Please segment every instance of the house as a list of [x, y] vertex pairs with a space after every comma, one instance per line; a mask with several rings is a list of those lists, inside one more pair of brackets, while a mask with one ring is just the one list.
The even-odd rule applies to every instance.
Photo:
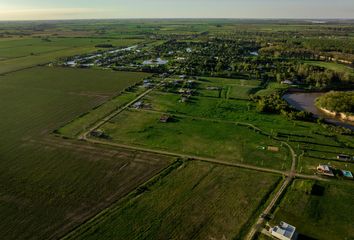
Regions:
[[166, 123], [172, 118], [170, 116], [166, 115], [162, 115], [160, 118], [160, 122], [162, 123]]
[[187, 102], [189, 98], [187, 97], [189, 96], [182, 96], [179, 102], [183, 103]]
[[279, 225], [274, 227], [269, 230], [272, 236], [273, 236], [278, 239], [283, 240], [296, 240], [297, 238], [296, 228], [293, 226], [289, 224], [281, 221]]
[[293, 85], [293, 82], [289, 80], [285, 80], [281, 82], [281, 84], [292, 85]]
[[144, 107], [144, 106], [143, 102], [139, 101], [135, 103], [134, 103], [132, 107], [136, 109], [140, 109]]
[[337, 155], [337, 157], [338, 160], [346, 161], [350, 161], [352, 158], [348, 155], [341, 154]]
[[354, 178], [352, 172], [345, 170], [340, 170], [343, 177], [349, 178], [352, 179]]
[[189, 88], [186, 89], [182, 88], [178, 90], [178, 93], [182, 94], [191, 95], [192, 95], [193, 91], [192, 89], [187, 89]]
[[319, 165], [317, 168], [317, 172], [323, 175], [330, 176], [330, 177], [334, 177], [334, 175], [333, 171], [330, 166], [326, 165]]
[[110, 137], [105, 133], [103, 132], [105, 131], [99, 130], [95, 130], [91, 132], [90, 131], [90, 135], [93, 137], [99, 138], [103, 138], [107, 139]]

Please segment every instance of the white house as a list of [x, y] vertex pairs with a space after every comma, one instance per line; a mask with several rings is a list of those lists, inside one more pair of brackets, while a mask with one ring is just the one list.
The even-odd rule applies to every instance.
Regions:
[[293, 226], [289, 224], [281, 221], [279, 225], [274, 227], [269, 230], [272, 236], [273, 236], [278, 239], [283, 240], [296, 240], [297, 238], [296, 228]]

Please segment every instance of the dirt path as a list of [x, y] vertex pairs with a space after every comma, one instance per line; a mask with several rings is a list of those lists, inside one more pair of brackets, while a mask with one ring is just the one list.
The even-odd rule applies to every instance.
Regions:
[[[287, 143], [285, 142], [281, 142], [284, 144], [288, 147], [291, 153], [292, 157], [292, 164], [290, 172], [288, 173], [286, 178], [283, 182], [281, 186], [278, 190], [273, 196], [266, 208], [264, 209], [262, 213], [258, 218], [256, 222], [252, 227], [246, 237], [247, 240], [253, 240], [257, 232], [261, 230], [263, 226], [265, 220], [265, 216], [268, 216], [271, 212], [275, 205], [283, 194], [292, 181], [296, 175], [296, 164], [297, 156], [295, 152], [291, 146]], [[304, 176], [306, 175], [301, 175]]]

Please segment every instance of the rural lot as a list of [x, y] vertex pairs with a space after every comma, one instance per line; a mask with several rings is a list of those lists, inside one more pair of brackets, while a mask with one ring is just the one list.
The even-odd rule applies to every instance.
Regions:
[[[269, 229], [283, 221], [295, 226], [300, 239], [354, 239], [354, 181], [354, 140], [353, 125], [354, 83], [354, 23], [340, 20], [324, 24], [315, 24], [300, 20], [281, 23], [275, 20], [260, 21], [218, 20], [92, 20], [36, 22], [32, 25], [26, 22], [0, 23], [0, 213], [0, 239], [272, 239]], [[296, 100], [299, 93], [312, 99], [299, 107], [287, 99]], [[331, 99], [331, 91], [344, 99]], [[335, 117], [324, 111], [337, 112]]]

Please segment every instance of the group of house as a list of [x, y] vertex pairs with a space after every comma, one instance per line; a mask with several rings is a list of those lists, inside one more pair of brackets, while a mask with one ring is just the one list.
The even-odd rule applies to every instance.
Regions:
[[[333, 177], [338, 176], [350, 179], [354, 179], [353, 174], [352, 172], [347, 170], [337, 169], [334, 167], [330, 165], [326, 164], [321, 164], [315, 169], [317, 169], [317, 173], [324, 176]], [[351, 156], [343, 154], [339, 154], [338, 156], [337, 154], [337, 160], [342, 161], [352, 161], [354, 160]]]
[[337, 175], [345, 178], [352, 179], [353, 179], [353, 176], [352, 172], [347, 170], [337, 169], [329, 165], [321, 164], [317, 167], [317, 173], [321, 175], [330, 177], [334, 177]]
[[186, 76], [182, 75], [179, 77], [182, 79], [184, 79], [184, 83], [182, 87], [178, 89], [178, 93], [179, 93], [181, 97], [180, 102], [182, 102], [183, 103], [188, 101], [195, 92], [194, 86], [195, 82], [194, 80], [185, 80]]

